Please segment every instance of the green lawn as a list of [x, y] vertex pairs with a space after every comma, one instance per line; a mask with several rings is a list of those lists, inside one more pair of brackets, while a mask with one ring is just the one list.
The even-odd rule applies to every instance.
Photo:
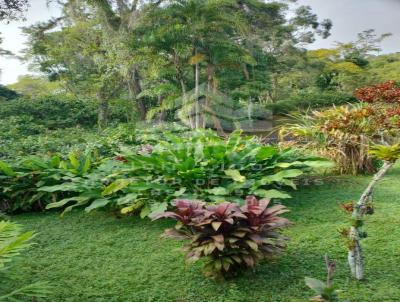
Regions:
[[312, 294], [306, 287], [303, 280], [305, 276], [325, 279], [324, 253], [337, 260], [338, 266], [335, 282], [344, 291], [342, 297], [355, 302], [400, 301], [400, 194], [400, 168], [396, 167], [382, 183], [375, 194], [376, 214], [368, 217], [366, 226], [369, 236], [363, 243], [365, 247], [367, 280], [358, 283], [350, 279], [346, 259], [346, 252], [337, 229], [346, 224], [346, 216], [337, 206], [338, 201], [356, 199], [368, 181], [370, 177], [351, 177], [333, 178], [322, 185], [305, 187], [293, 194], [294, 198], [285, 202], [291, 211], [287, 216], [295, 223], [286, 234], [291, 238], [288, 251], [272, 263], [263, 263], [253, 272], [249, 271], [237, 279], [224, 283], [220, 283], [204, 278], [200, 271], [200, 264], [186, 266], [179, 248], [181, 243], [159, 238], [164, 228], [173, 224], [168, 221], [152, 222], [135, 218], [116, 219], [104, 213], [87, 214], [77, 211], [60, 219], [57, 213], [34, 213], [15, 216], [13, 220], [23, 224], [27, 230], [35, 230], [40, 233], [35, 239], [36, 245], [27, 252], [28, 257], [22, 258], [14, 265], [21, 283], [40, 280], [50, 281], [54, 287], [54, 292], [49, 301], [170, 301], [190, 302], [267, 301], [307, 301]]

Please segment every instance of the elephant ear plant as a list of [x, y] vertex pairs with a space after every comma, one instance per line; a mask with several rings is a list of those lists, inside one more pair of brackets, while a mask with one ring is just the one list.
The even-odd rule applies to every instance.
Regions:
[[267, 199], [258, 200], [253, 196], [248, 196], [244, 206], [241, 207], [235, 203], [225, 202], [215, 205], [206, 205], [204, 201], [194, 200], [175, 200], [173, 203], [177, 209], [173, 212], [166, 212], [155, 215], [152, 219], [167, 218], [172, 218], [178, 221], [174, 229], [168, 229], [164, 232], [166, 237], [191, 240], [183, 248], [187, 251], [186, 258], [187, 262], [195, 262], [202, 258], [207, 258], [203, 271], [207, 277], [222, 278], [232, 276], [244, 269], [254, 267], [260, 260], [274, 256], [286, 248], [286, 238], [279, 233], [282, 228], [289, 226], [290, 222], [285, 218], [278, 216], [288, 211], [281, 205], [268, 206], [271, 200]]
[[348, 247], [348, 260], [351, 270], [352, 276], [358, 280], [364, 279], [364, 264], [363, 253], [361, 245], [361, 239], [365, 238], [366, 234], [362, 228], [364, 222], [363, 219], [365, 214], [373, 214], [372, 199], [374, 189], [377, 184], [400, 157], [400, 144], [390, 146], [382, 145], [376, 145], [371, 147], [369, 153], [379, 159], [383, 161], [383, 165], [370, 182], [358, 201], [347, 208], [347, 211], [351, 213], [351, 226], [349, 230], [341, 231], [346, 240]]

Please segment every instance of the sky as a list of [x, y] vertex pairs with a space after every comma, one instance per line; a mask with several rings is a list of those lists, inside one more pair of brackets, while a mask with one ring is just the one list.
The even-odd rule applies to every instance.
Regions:
[[[312, 49], [332, 47], [335, 41], [348, 42], [356, 39], [357, 33], [367, 29], [375, 29], [378, 34], [390, 32], [394, 35], [382, 43], [383, 53], [400, 52], [400, 0], [298, 0], [298, 3], [304, 5], [310, 5], [321, 19], [330, 18], [333, 22], [332, 34], [329, 38], [324, 40], [320, 39], [308, 47]], [[17, 54], [23, 49], [27, 38], [22, 35], [20, 27], [29, 25], [41, 21], [45, 21], [60, 14], [59, 7], [54, 5], [49, 7], [46, 4], [46, 0], [31, 0], [31, 6], [26, 17], [27, 20], [23, 22], [0, 23], [0, 32], [3, 39], [2, 48], [9, 50]], [[20, 62], [19, 60], [0, 57], [0, 84], [10, 84], [17, 81], [18, 76], [30, 73], [27, 65]]]

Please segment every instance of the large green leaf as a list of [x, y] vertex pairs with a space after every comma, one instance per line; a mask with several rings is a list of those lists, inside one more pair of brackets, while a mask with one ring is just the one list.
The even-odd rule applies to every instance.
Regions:
[[103, 199], [98, 199], [94, 201], [87, 207], [85, 209], [86, 212], [89, 212], [95, 209], [104, 207], [105, 206], [111, 202], [111, 200], [110, 199], [102, 198]]
[[61, 201], [51, 203], [46, 206], [46, 209], [49, 209], [63, 207], [69, 203], [71, 201], [84, 202], [89, 200], [90, 199], [89, 197], [81, 196], [77, 196], [73, 197], [67, 198], [60, 200]]
[[278, 153], [278, 149], [275, 147], [268, 146], [264, 146], [260, 148], [256, 156], [256, 159], [259, 160], [264, 160], [270, 158]]
[[166, 211], [168, 207], [168, 203], [164, 202], [160, 203], [155, 203], [151, 204], [150, 208], [150, 212], [152, 215], [155, 214], [161, 213]]
[[244, 182], [246, 179], [246, 177], [241, 175], [239, 170], [233, 169], [228, 169], [230, 170], [225, 170], [224, 173], [228, 176], [229, 176], [235, 181], [240, 182]]
[[0, 171], [1, 171], [6, 175], [12, 177], [16, 175], [16, 173], [9, 165], [2, 161], [0, 161]]
[[275, 176], [280, 179], [287, 178], [294, 178], [299, 176], [303, 174], [303, 171], [299, 169], [287, 169], [289, 170], [284, 170], [277, 173]]
[[214, 195], [227, 195], [229, 193], [226, 188], [222, 187], [215, 187], [211, 189], [207, 189], [206, 192], [207, 192]]
[[69, 155], [69, 159], [71, 164], [73, 168], [77, 170], [79, 168], [80, 164], [78, 159], [74, 153], [72, 153]]
[[117, 180], [113, 182], [104, 189], [102, 193], [103, 196], [107, 196], [112, 194], [125, 188], [133, 181], [129, 179], [117, 179]]
[[272, 175], [269, 175], [264, 177], [259, 181], [257, 182], [257, 186], [263, 185], [275, 182], [280, 182], [287, 178], [294, 178], [299, 176], [303, 174], [303, 171], [299, 169], [287, 169], [289, 170], [284, 170]]
[[85, 159], [85, 161], [82, 167], [82, 174], [86, 174], [89, 170], [91, 166], [91, 160], [90, 155], [87, 155]]
[[303, 164], [310, 167], [315, 168], [332, 168], [336, 165], [332, 162], [327, 160], [310, 160], [308, 161], [304, 161]]
[[75, 191], [80, 191], [78, 184], [76, 183], [67, 182], [62, 184], [51, 186], [45, 186], [38, 188], [39, 191], [43, 191], [53, 193], [53, 192], [62, 191], [66, 192], [68, 191], [77, 192]]

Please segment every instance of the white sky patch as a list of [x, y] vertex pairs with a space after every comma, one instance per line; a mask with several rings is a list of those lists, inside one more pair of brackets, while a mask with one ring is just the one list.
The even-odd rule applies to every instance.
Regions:
[[[52, 17], [60, 16], [60, 7], [53, 5], [47, 6], [47, 0], [30, 0], [30, 7], [26, 16], [26, 21], [11, 22], [7, 24], [6, 22], [0, 22], [0, 34], [3, 39], [3, 43], [1, 44], [1, 48], [11, 51], [18, 56], [21, 50], [25, 48], [25, 44], [27, 39], [22, 33], [21, 27], [25, 27], [35, 23], [49, 20]], [[0, 57], [0, 84], [10, 84], [16, 82], [18, 78], [18, 76], [30, 73], [28, 70], [28, 66], [17, 59], [13, 59], [6, 57]]]
[[394, 36], [385, 39], [382, 45], [383, 53], [389, 53], [400, 52], [400, 0], [298, 0], [299, 4], [311, 6], [321, 20], [327, 18], [333, 21], [332, 35], [327, 39], [319, 39], [313, 44], [307, 47], [311, 49], [328, 48], [333, 47], [336, 41], [345, 42], [353, 41], [357, 39], [357, 34], [368, 29], [375, 29], [378, 35], [390, 32]]

